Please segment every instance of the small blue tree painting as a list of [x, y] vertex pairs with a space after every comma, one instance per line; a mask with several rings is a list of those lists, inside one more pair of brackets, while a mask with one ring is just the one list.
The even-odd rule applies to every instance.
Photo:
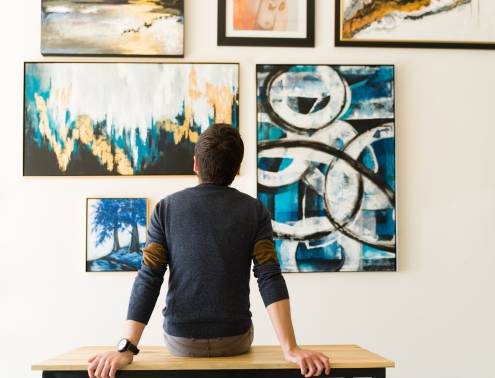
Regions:
[[148, 200], [143, 198], [106, 198], [102, 199], [90, 198], [87, 202], [87, 237], [86, 272], [117, 271], [135, 271], [140, 268], [142, 259], [141, 249], [144, 245], [146, 237], [146, 230], [148, 211]]

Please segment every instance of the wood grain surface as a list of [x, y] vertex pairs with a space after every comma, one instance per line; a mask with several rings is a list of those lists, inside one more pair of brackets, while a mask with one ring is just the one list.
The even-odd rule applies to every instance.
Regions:
[[[297, 369], [296, 365], [285, 361], [279, 346], [253, 346], [251, 353], [233, 357], [195, 358], [176, 357], [170, 354], [165, 347], [141, 347], [141, 352], [134, 358], [134, 362], [124, 370], [227, 370], [250, 369]], [[332, 368], [380, 368], [395, 367], [394, 362], [362, 348], [357, 345], [312, 345], [303, 348], [321, 351], [329, 357]], [[95, 354], [106, 351], [115, 350], [115, 347], [83, 347], [33, 365], [32, 370], [59, 371], [75, 371], [86, 370], [88, 365], [88, 359]]]

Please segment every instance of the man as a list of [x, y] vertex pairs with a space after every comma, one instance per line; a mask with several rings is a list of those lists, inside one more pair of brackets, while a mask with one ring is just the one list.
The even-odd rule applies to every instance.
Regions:
[[261, 295], [275, 330], [286, 360], [296, 363], [305, 377], [330, 373], [329, 358], [318, 352], [304, 350], [298, 347], [292, 325], [288, 292], [280, 268], [272, 239], [271, 216], [260, 201], [229, 187], [239, 170], [244, 152], [243, 143], [237, 131], [227, 125], [216, 125], [209, 128], [201, 135], [195, 149], [194, 170], [199, 179], [199, 185], [168, 196], [156, 205], [150, 221], [146, 246], [143, 250], [143, 263], [133, 285], [127, 317], [125, 338], [118, 343], [118, 350], [93, 356], [89, 361], [88, 373], [91, 378], [113, 378], [117, 370], [131, 363], [138, 352], [137, 346], [155, 305], [167, 266], [171, 269], [164, 315], [165, 340], [170, 352], [179, 356], [228, 356], [249, 352], [253, 338], [249, 298], [249, 284], [251, 261]]

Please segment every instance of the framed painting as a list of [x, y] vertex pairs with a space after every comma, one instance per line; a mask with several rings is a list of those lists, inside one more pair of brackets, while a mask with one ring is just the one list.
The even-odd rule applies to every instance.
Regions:
[[314, 47], [315, 39], [315, 0], [218, 0], [218, 23], [217, 42], [219, 46], [278, 46], [301, 47]]
[[41, 54], [46, 55], [81, 56], [141, 56], [184, 57], [184, 0], [41, 0]]
[[257, 143], [258, 197], [271, 213], [275, 244], [282, 270], [286, 272], [396, 271], [395, 122], [394, 67], [389, 65], [274, 65], [257, 65]]
[[202, 131], [214, 123], [227, 123], [238, 129], [239, 121], [239, 64], [221, 63], [25, 63], [24, 132], [24, 176], [123, 176], [146, 175], [192, 175], [194, 147]]
[[388, 47], [458, 48], [473, 49], [495, 49], [495, 2], [491, 0], [412, 0], [400, 1], [376, 0], [372, 1], [362, 0], [336, 0], [335, 46]]
[[86, 272], [136, 271], [140, 268], [142, 259], [142, 249], [145, 243], [148, 218], [148, 200], [144, 198], [88, 198], [86, 206]]

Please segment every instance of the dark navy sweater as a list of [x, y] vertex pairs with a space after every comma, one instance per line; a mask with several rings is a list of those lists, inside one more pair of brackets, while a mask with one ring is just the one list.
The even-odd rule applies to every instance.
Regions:
[[137, 275], [132, 290], [127, 319], [147, 324], [157, 300], [167, 266], [170, 272], [166, 304], [163, 310], [165, 331], [172, 336], [195, 338], [211, 338], [238, 335], [247, 331], [251, 325], [249, 286], [251, 263], [265, 305], [288, 298], [288, 293], [273, 244], [270, 214], [260, 201], [229, 187], [211, 184], [201, 184], [166, 197], [157, 204], [151, 216], [146, 246], [143, 250], [143, 264]]

